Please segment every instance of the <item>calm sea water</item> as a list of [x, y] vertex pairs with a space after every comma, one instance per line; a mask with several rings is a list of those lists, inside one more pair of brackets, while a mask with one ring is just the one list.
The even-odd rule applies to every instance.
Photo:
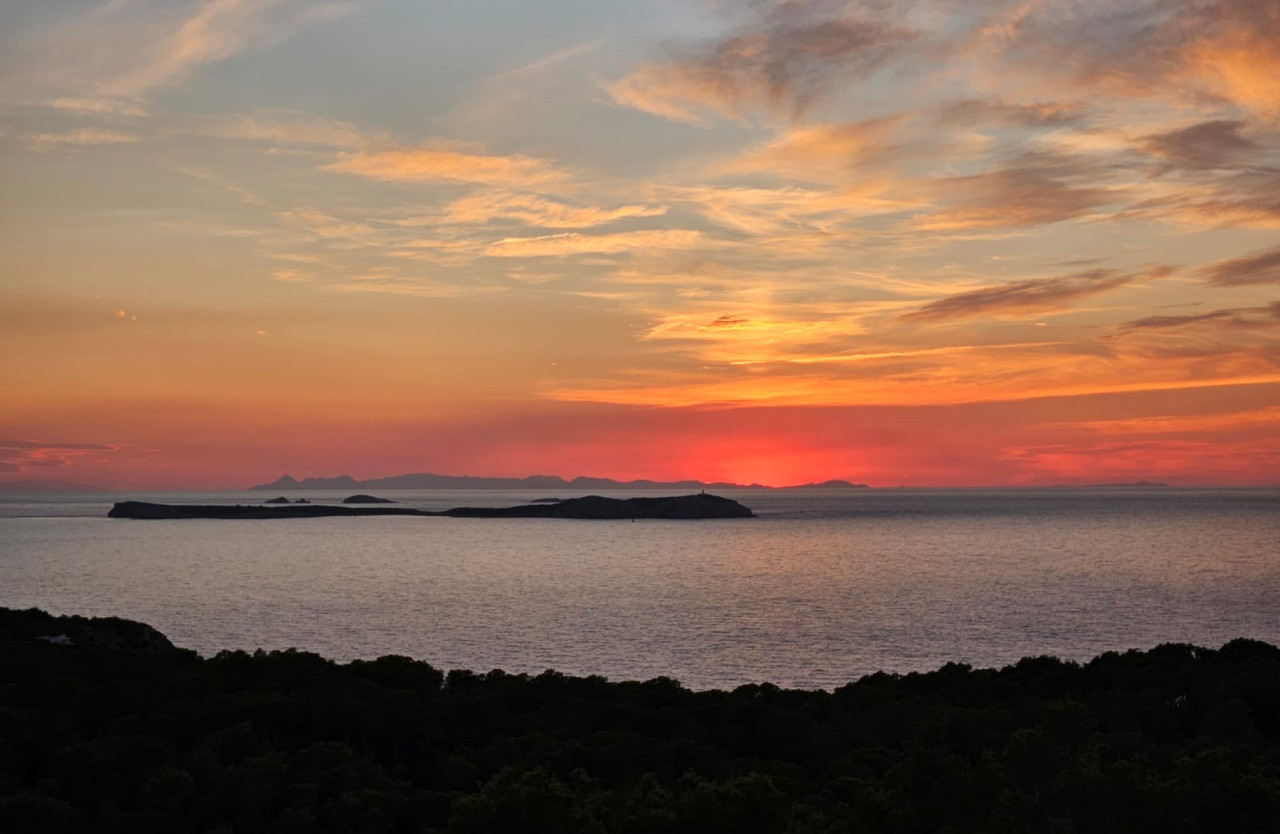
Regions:
[[[261, 521], [123, 521], [104, 518], [111, 502], [124, 498], [199, 503], [260, 501], [268, 494], [220, 494], [0, 496], [0, 606], [125, 617], [152, 623], [180, 645], [208, 654], [225, 648], [302, 648], [341, 660], [393, 653], [424, 659], [439, 667], [536, 672], [548, 669], [634, 680], [667, 674], [696, 689], [768, 681], [787, 686], [828, 689], [875, 670], [928, 670], [952, 660], [990, 667], [1039, 653], [1084, 660], [1099, 653], [1175, 641], [1215, 646], [1240, 635], [1280, 644], [1280, 490], [1108, 490], [728, 492], [760, 513], [758, 520], [638, 523], [516, 519], [380, 518]], [[521, 503], [544, 493], [384, 492], [421, 508]], [[310, 493], [312, 500], [337, 500], [342, 494]]]

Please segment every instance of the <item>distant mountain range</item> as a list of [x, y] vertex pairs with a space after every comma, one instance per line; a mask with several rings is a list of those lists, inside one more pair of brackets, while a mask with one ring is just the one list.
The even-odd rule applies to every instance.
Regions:
[[[296, 479], [286, 474], [272, 483], [250, 487], [255, 491], [384, 489], [424, 490], [441, 489], [461, 490], [466, 489], [521, 489], [555, 491], [612, 490], [648, 490], [771, 489], [759, 484], [743, 484], [686, 480], [665, 482], [648, 480], [619, 481], [607, 478], [579, 477], [567, 480], [559, 476], [538, 475], [521, 478], [506, 478], [440, 475], [429, 473], [416, 473], [375, 479], [360, 480], [347, 476]], [[830, 480], [781, 488], [789, 489], [865, 489], [869, 486], [842, 480]]]

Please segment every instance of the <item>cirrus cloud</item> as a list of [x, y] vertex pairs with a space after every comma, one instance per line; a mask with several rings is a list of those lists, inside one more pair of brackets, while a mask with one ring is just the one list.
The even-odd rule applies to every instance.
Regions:
[[1051, 312], [1065, 307], [1077, 300], [1102, 294], [1142, 280], [1167, 277], [1173, 271], [1167, 267], [1160, 267], [1141, 272], [1126, 273], [1113, 269], [1099, 269], [1053, 278], [1029, 280], [975, 290], [942, 298], [901, 317], [907, 321], [944, 321], [986, 316]]
[[703, 243], [703, 235], [695, 230], [670, 229], [625, 232], [605, 235], [587, 235], [568, 233], [522, 238], [508, 238], [495, 242], [487, 248], [486, 254], [498, 257], [528, 257], [565, 256], [581, 254], [616, 254], [642, 250], [691, 249]]
[[1227, 259], [1201, 268], [1196, 272], [1213, 286], [1235, 286], [1270, 283], [1280, 283], [1280, 247], [1242, 257]]
[[336, 162], [323, 166], [323, 170], [356, 175], [385, 182], [414, 183], [448, 181], [533, 188], [568, 181], [568, 175], [546, 160], [522, 155], [501, 156], [466, 152], [446, 147], [402, 147], [379, 151], [345, 154]]

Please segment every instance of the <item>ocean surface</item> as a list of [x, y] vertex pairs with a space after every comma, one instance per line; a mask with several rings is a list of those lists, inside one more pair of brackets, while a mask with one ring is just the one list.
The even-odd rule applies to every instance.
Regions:
[[[298, 647], [340, 660], [401, 653], [446, 668], [536, 673], [546, 669], [629, 680], [668, 675], [695, 689], [768, 681], [787, 687], [832, 688], [871, 672], [929, 670], [951, 661], [994, 667], [1042, 653], [1083, 660], [1105, 652], [1180, 641], [1215, 647], [1240, 635], [1280, 644], [1280, 490], [1085, 489], [1077, 490], [909, 490], [725, 491], [760, 514], [753, 520], [604, 522], [531, 519], [369, 518], [262, 521], [124, 521], [105, 518], [112, 501], [130, 499], [201, 503], [249, 503], [274, 496], [268, 493], [0, 495], [0, 606], [135, 619], [155, 625], [178, 644], [207, 655], [226, 649]], [[545, 492], [380, 492], [423, 509], [521, 504]], [[304, 493], [313, 501], [337, 501], [347, 493]]]

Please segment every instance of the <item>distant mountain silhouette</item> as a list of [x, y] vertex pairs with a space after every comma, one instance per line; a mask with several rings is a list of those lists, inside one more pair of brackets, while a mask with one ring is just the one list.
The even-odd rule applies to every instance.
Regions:
[[[256, 491], [381, 489], [431, 490], [438, 489], [462, 490], [467, 489], [481, 489], [596, 490], [745, 489], [770, 489], [760, 484], [747, 485], [725, 482], [703, 482], [695, 480], [665, 481], [646, 480], [620, 481], [608, 478], [580, 477], [568, 480], [556, 475], [537, 475], [521, 478], [458, 476], [423, 473], [417, 473], [375, 479], [359, 480], [346, 475], [328, 478], [305, 478], [301, 480], [285, 475], [271, 483], [249, 487]], [[843, 480], [831, 480], [820, 483], [811, 483], [782, 489], [847, 488], [867, 488], [866, 484], [856, 484]]]
[[1149, 488], [1153, 489], [1172, 488], [1169, 483], [1141, 480], [1133, 482], [1110, 482], [1086, 484], [1056, 484], [1045, 487], [1033, 487], [1037, 488], [1062, 489], [1113, 489], [1136, 488]]
[[870, 487], [865, 484], [855, 484], [843, 479], [833, 479], [817, 483], [809, 483], [783, 488], [786, 489], [865, 489]]
[[1147, 481], [1143, 480], [1129, 483], [1102, 483], [1089, 485], [1092, 488], [1132, 488], [1136, 487], [1147, 488], [1169, 488], [1169, 484], [1162, 482]]

